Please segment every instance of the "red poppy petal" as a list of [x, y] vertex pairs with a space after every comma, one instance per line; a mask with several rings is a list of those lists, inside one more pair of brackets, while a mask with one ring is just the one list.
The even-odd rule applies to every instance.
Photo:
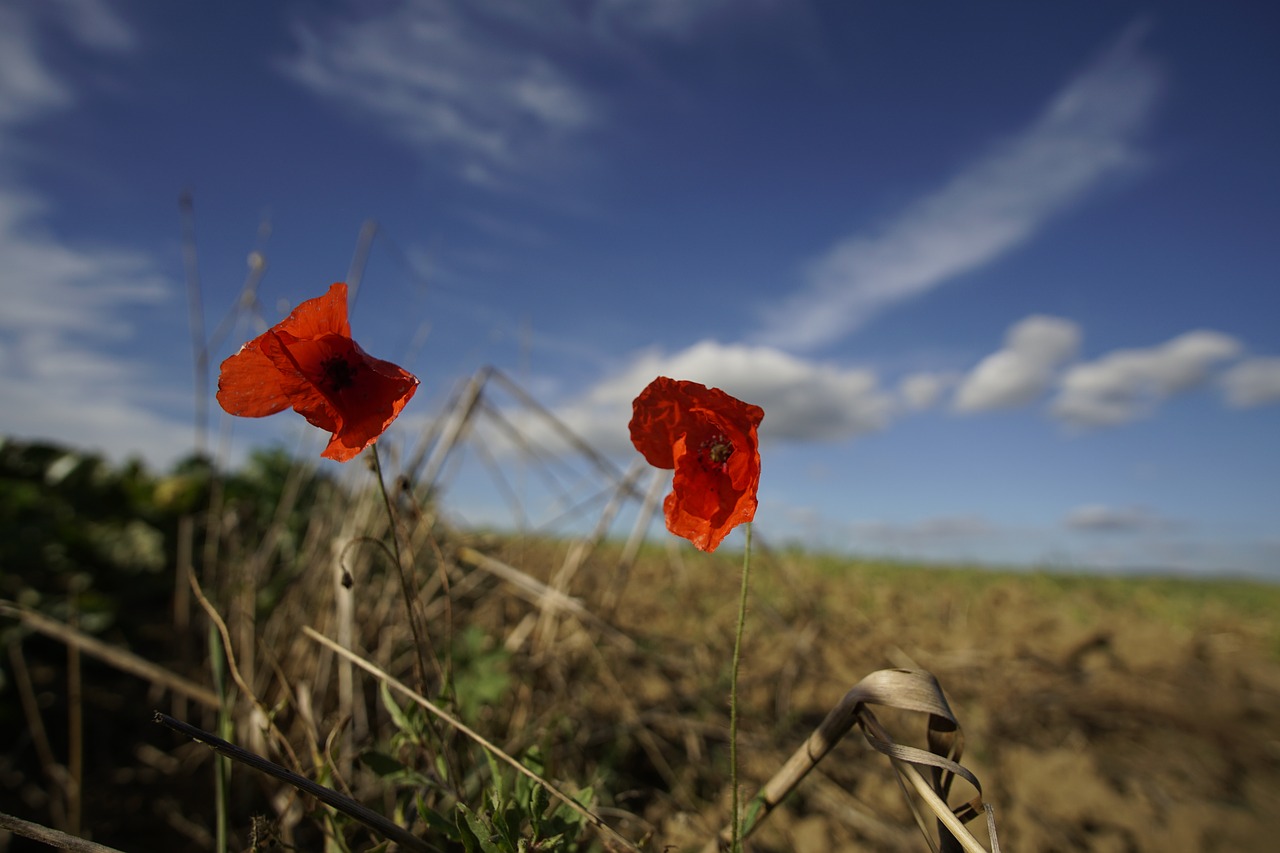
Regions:
[[353, 348], [361, 359], [352, 385], [338, 393], [336, 403], [343, 416], [343, 427], [337, 431], [323, 455], [344, 462], [343, 455], [349, 459], [376, 440], [397, 417], [414, 394], [419, 383], [416, 377], [393, 363], [367, 356], [353, 341]]
[[663, 468], [673, 468], [675, 463], [671, 448], [679, 437], [697, 430], [699, 425], [711, 419], [722, 425], [722, 431], [727, 433], [730, 427], [745, 435], [749, 433], [753, 446], [755, 431], [764, 416], [763, 409], [740, 400], [717, 388], [710, 388], [691, 381], [658, 377], [633, 401], [633, 416], [629, 426], [633, 444], [653, 466]]
[[351, 331], [348, 318], [347, 295], [347, 284], [340, 282], [332, 284], [327, 294], [300, 303], [286, 319], [273, 327], [272, 331], [287, 333], [298, 339], [316, 338], [330, 333], [350, 338]]
[[[296, 341], [291, 336], [272, 331], [264, 336], [262, 347], [264, 355], [271, 361], [277, 372], [281, 389], [292, 408], [313, 425], [330, 432], [336, 432], [342, 428], [342, 414], [308, 376], [319, 371], [318, 365], [324, 351], [333, 349], [313, 341]], [[347, 339], [332, 336], [337, 343]]]
[[221, 365], [218, 384], [217, 401], [228, 414], [246, 417], [262, 417], [277, 413], [290, 406], [290, 400], [281, 387], [278, 371], [269, 358], [260, 351], [256, 340], [246, 345], [236, 354], [226, 359]]
[[371, 357], [349, 338], [327, 334], [313, 340], [293, 340], [289, 335], [279, 334], [263, 349], [281, 371], [281, 384], [293, 407], [311, 423], [334, 433], [322, 456], [347, 462], [375, 440], [395, 419], [415, 392], [418, 384], [416, 377], [392, 363]]
[[416, 391], [418, 379], [395, 364], [368, 356], [350, 337], [346, 285], [338, 281], [323, 296], [304, 301], [285, 319], [248, 344], [221, 365], [218, 399], [230, 414], [258, 417], [276, 413], [290, 406], [312, 424], [333, 434], [322, 456], [346, 462], [367, 447], [395, 420]]
[[666, 377], [658, 377], [645, 388], [633, 402], [633, 416], [629, 426], [632, 442], [650, 464], [656, 467], [670, 469], [676, 467], [672, 450], [674, 442], [687, 431], [685, 420], [689, 402], [679, 382]]

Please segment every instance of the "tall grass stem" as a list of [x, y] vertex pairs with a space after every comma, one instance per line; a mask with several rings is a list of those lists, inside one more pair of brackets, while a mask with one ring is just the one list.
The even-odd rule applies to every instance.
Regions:
[[[230, 710], [231, 699], [227, 694], [225, 679], [225, 664], [224, 651], [217, 627], [211, 619], [207, 636], [212, 680], [219, 700], [217, 723], [219, 734], [225, 738], [231, 737], [233, 726]], [[229, 853], [229, 820], [228, 803], [230, 787], [230, 760], [218, 755], [214, 760], [215, 792], [215, 853]]]
[[749, 521], [745, 526], [745, 542], [740, 596], [731, 673], [730, 726], [731, 818], [731, 853], [741, 853], [740, 799], [739, 794], [737, 747], [738, 739], [738, 680], [747, 603], [751, 547], [751, 525]]
[[[400, 581], [408, 619], [414, 641], [416, 677], [418, 690], [426, 693], [426, 669], [422, 650], [424, 641], [415, 609], [413, 605], [416, 598], [403, 558], [395, 512], [386, 486], [377, 443], [371, 445], [375, 475], [387, 515], [394, 560]], [[436, 661], [437, 670], [441, 665]]]
[[[430, 656], [440, 683], [441, 695], [449, 695], [452, 689], [445, 671], [424, 626], [420, 626], [415, 604], [418, 598], [416, 586], [411, 580], [410, 571], [404, 562], [396, 516], [386, 484], [376, 441], [371, 447], [375, 473], [387, 514], [394, 557], [414, 642], [414, 660], [419, 693], [426, 694], [426, 667], [423, 650], [425, 642], [430, 651]], [[428, 725], [436, 737], [442, 759], [448, 772], [448, 783], [456, 793], [462, 777], [448, 746], [444, 734], [429, 717]]]

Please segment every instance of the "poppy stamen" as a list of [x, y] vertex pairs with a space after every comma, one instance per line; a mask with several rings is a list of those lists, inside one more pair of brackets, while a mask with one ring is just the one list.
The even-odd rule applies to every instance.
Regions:
[[332, 393], [338, 393], [353, 385], [356, 377], [356, 369], [347, 359], [340, 355], [336, 355], [322, 361], [321, 366], [325, 388]]
[[734, 452], [734, 446], [724, 435], [718, 434], [702, 442], [700, 446], [700, 455], [703, 460], [709, 459], [714, 466], [721, 466], [725, 465]]

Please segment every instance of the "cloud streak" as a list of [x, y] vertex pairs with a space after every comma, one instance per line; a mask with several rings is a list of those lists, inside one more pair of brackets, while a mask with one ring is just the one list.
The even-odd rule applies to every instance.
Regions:
[[810, 350], [835, 342], [894, 305], [919, 296], [1001, 257], [1033, 237], [1050, 219], [1108, 179], [1142, 162], [1135, 140], [1146, 123], [1161, 89], [1162, 74], [1138, 49], [1146, 26], [1134, 25], [1099, 59], [1063, 87], [1033, 124], [963, 170], [940, 189], [909, 206], [876, 234], [851, 234], [808, 265], [804, 287], [780, 305], [764, 308], [762, 326], [754, 338], [759, 343], [794, 350]]

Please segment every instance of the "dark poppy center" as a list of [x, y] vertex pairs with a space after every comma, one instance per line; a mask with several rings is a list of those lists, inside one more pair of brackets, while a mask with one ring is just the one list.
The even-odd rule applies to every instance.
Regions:
[[701, 442], [699, 449], [699, 457], [705, 467], [714, 467], [722, 469], [734, 452], [734, 445], [722, 434], [717, 434]]
[[355, 367], [344, 357], [340, 355], [334, 355], [321, 362], [321, 369], [325, 389], [331, 393], [341, 392], [354, 384], [356, 374]]

